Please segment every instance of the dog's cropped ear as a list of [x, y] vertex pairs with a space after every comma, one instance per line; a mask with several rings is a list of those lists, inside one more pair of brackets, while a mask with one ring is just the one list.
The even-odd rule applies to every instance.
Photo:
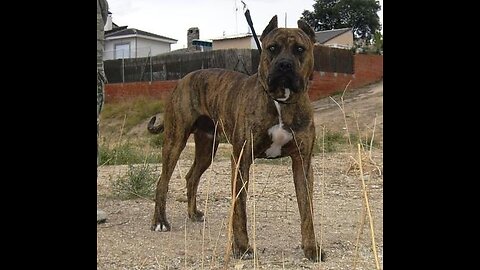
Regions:
[[278, 24], [277, 15], [276, 15], [274, 16], [273, 16], [266, 28], [264, 30], [260, 38], [261, 41], [263, 41], [264, 37], [273, 30], [277, 28], [278, 28]]
[[299, 28], [305, 32], [309, 37], [313, 44], [314, 43], [316, 42], [315, 33], [311, 27], [303, 20], [298, 20], [297, 22], [298, 28]]

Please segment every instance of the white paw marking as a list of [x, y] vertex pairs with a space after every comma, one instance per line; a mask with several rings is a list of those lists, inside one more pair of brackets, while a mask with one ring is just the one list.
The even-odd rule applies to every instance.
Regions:
[[[293, 137], [292, 134], [284, 129], [281, 117], [281, 111], [280, 106], [278, 102], [274, 101], [277, 110], [279, 115], [279, 124], [273, 126], [268, 130], [268, 134], [270, 135], [272, 139], [272, 143], [270, 147], [265, 152], [266, 156], [271, 158], [279, 156], [281, 154], [281, 150], [282, 146], [289, 142]], [[286, 96], [288, 96], [287, 91], [286, 92]]]
[[155, 229], [155, 231], [159, 231], [161, 232], [165, 231], [165, 232], [167, 231], [167, 227], [163, 225], [159, 224], [158, 224]]

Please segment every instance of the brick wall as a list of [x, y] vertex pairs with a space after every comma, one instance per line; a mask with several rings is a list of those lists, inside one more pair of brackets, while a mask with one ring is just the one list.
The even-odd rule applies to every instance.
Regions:
[[[309, 87], [309, 92], [311, 100], [315, 100], [326, 97], [336, 92], [344, 90], [350, 80], [352, 81], [350, 84], [349, 89], [360, 87], [383, 79], [383, 56], [377, 55], [354, 55], [354, 74], [322, 72], [315, 71]], [[167, 81], [138, 82], [128, 83], [113, 83], [105, 85], [105, 102], [109, 102], [123, 100], [138, 96], [148, 96], [163, 99], [168, 96], [171, 90], [173, 90], [177, 82], [176, 80], [171, 80]]]
[[338, 91], [343, 91], [351, 79], [350, 85], [348, 89], [356, 88], [373, 83], [382, 79], [383, 77], [383, 56], [379, 55], [354, 55], [354, 74], [353, 74], [322, 72], [314, 71], [313, 80], [310, 82], [309, 93], [311, 100], [315, 100], [326, 97]]
[[167, 81], [138, 82], [126, 83], [113, 83], [105, 85], [105, 102], [112, 102], [124, 100], [129, 99], [133, 97], [140, 96], [146, 96], [154, 98], [165, 99], [169, 95], [171, 90], [173, 90], [178, 80], [169, 80]]

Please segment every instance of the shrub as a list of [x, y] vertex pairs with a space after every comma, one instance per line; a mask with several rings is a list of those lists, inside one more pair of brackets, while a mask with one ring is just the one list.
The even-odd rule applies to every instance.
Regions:
[[114, 196], [123, 199], [145, 198], [153, 200], [153, 196], [155, 191], [155, 186], [158, 175], [154, 174], [154, 170], [153, 165], [146, 163], [135, 165], [129, 164], [129, 165], [127, 174], [113, 182], [112, 188]]

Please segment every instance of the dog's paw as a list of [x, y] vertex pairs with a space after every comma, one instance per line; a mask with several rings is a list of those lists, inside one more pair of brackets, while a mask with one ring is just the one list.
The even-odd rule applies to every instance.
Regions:
[[316, 262], [322, 261], [323, 262], [325, 258], [325, 254], [323, 250], [322, 251], [317, 243], [316, 245], [308, 247], [303, 247], [305, 257], [310, 260]]
[[247, 247], [249, 248], [234, 248], [233, 250], [233, 254], [234, 258], [238, 259], [247, 260], [253, 259], [254, 255], [253, 249], [249, 246]]
[[189, 218], [194, 222], [203, 222], [204, 220], [204, 213], [202, 211], [198, 211], [198, 210], [193, 214], [189, 214]]
[[154, 224], [151, 227], [152, 232], [153, 231], [164, 232], [170, 231], [170, 224], [169, 226], [168, 222], [161, 222]]

